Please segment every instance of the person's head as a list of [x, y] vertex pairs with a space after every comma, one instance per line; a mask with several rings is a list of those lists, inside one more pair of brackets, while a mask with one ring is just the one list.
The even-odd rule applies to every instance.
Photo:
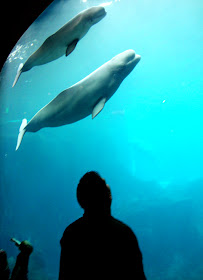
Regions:
[[3, 270], [4, 270], [8, 267], [7, 256], [6, 252], [2, 249], [0, 251], [0, 271]]
[[112, 200], [112, 198], [110, 188], [106, 183], [104, 179], [96, 172], [94, 171], [90, 171], [92, 172], [87, 172], [80, 180], [77, 189], [77, 198], [78, 202], [83, 209], [88, 212], [97, 213], [95, 212], [105, 213], [109, 213]]
[[26, 255], [30, 256], [29, 255], [33, 252], [33, 247], [30, 243], [30, 242], [26, 240], [21, 242], [19, 247], [20, 251]]

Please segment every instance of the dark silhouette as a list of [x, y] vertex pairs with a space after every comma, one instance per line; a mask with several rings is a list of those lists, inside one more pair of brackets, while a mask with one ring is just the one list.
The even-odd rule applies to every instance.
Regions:
[[143, 268], [141, 252], [139, 248], [137, 239], [131, 229], [123, 223], [117, 220], [111, 216], [111, 204], [112, 198], [110, 188], [98, 173], [92, 171], [85, 174], [81, 179], [77, 188], [77, 198], [80, 205], [84, 210], [84, 215], [67, 227], [61, 240], [61, 254], [60, 265], [59, 280], [76, 279], [118, 279], [133, 279], [146, 280]]
[[7, 256], [6, 252], [5, 251], [1, 249], [0, 252], [0, 279], [4, 280], [8, 280], [10, 275], [10, 270], [8, 265]]
[[[19, 248], [20, 252], [17, 257], [16, 263], [11, 276], [10, 280], [27, 280], [28, 269], [28, 265], [29, 257], [33, 250], [32, 246], [28, 241], [24, 241], [20, 242], [14, 238], [10, 240], [13, 241], [18, 248]], [[5, 280], [9, 280], [10, 274], [10, 270], [8, 264], [6, 252], [4, 250], [0, 250], [0, 279]]]
[[15, 45], [20, 38], [29, 27], [38, 17], [54, 0], [30, 0], [28, 1], [12, 1], [12, 6], [10, 1], [4, 1], [4, 8], [1, 8], [0, 13], [0, 26], [2, 27], [1, 32], [1, 45], [0, 66], [0, 72], [9, 54], [12, 50]]

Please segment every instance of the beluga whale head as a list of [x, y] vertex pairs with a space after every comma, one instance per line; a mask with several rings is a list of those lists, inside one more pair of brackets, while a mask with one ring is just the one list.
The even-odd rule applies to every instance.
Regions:
[[134, 68], [140, 60], [141, 58], [142, 57], [134, 52], [136, 51], [129, 49], [131, 50], [127, 50], [119, 54], [113, 58], [112, 57], [111, 64], [112, 70], [116, 79], [121, 79], [123, 80]]
[[138, 63], [140, 61], [141, 57], [141, 56], [135, 53], [135, 51], [130, 49], [131, 50], [127, 50], [119, 54], [114, 57], [107, 63], [109, 68], [111, 72], [111, 81], [110, 86], [117, 89], [122, 82], [130, 73]]
[[105, 7], [99, 6], [94, 6], [96, 7], [92, 7], [86, 10], [84, 14], [86, 18], [87, 22], [89, 22], [90, 25], [93, 25], [97, 23], [106, 16], [106, 12], [104, 8]]

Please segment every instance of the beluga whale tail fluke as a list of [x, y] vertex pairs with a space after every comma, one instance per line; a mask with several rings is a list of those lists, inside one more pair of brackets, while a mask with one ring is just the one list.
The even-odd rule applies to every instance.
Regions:
[[27, 126], [27, 119], [23, 119], [22, 122], [21, 126], [20, 126], [17, 142], [16, 151], [17, 151], [20, 145], [24, 135], [26, 131], [25, 127]]
[[13, 86], [14, 87], [20, 77], [21, 73], [28, 71], [35, 66], [46, 64], [59, 58], [64, 55], [67, 56], [71, 54], [74, 50], [77, 44], [87, 33], [91, 27], [105, 17], [106, 13], [104, 7], [100, 6], [96, 6], [87, 9], [81, 12], [69, 21], [57, 31], [46, 39], [42, 45], [28, 58], [24, 64], [21, 63], [19, 67], [14, 81]]
[[92, 120], [102, 111], [106, 103], [113, 95], [117, 90], [122, 82], [131, 72], [140, 60], [140, 55], [135, 54], [135, 50], [127, 50], [117, 55], [97, 69], [89, 75], [69, 88], [60, 93], [44, 107], [37, 112], [29, 122], [25, 118], [22, 122], [19, 132], [16, 150], [19, 148], [23, 137], [26, 132], [36, 132], [45, 127], [58, 127], [76, 122], [92, 114]]
[[18, 68], [16, 76], [13, 84], [12, 87], [14, 87], [18, 80], [22, 72], [23, 64], [24, 63], [21, 63]]

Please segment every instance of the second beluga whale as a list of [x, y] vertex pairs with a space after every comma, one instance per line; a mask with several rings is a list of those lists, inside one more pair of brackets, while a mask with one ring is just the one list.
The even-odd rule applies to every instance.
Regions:
[[135, 54], [134, 50], [126, 50], [113, 58], [104, 64], [85, 78], [69, 88], [63, 91], [59, 94], [43, 108], [37, 112], [31, 120], [27, 123], [27, 119], [23, 119], [19, 132], [16, 149], [16, 151], [19, 147], [23, 137], [26, 132], [36, 132], [45, 127], [57, 127], [76, 122], [92, 114], [92, 120], [102, 110], [105, 104], [112, 96], [116, 91], [122, 82], [134, 68], [140, 60], [141, 56]]
[[22, 63], [19, 65], [16, 76], [14, 81], [13, 86], [14, 87], [18, 80], [22, 72], [26, 72], [35, 66], [43, 65], [59, 58], [64, 55], [68, 56], [75, 48], [79, 40], [83, 38], [92, 26], [100, 21], [106, 14], [104, 7], [100, 6], [95, 6], [97, 7], [92, 7], [83, 11], [77, 15], [56, 32], [52, 35], [48, 37], [40, 47], [30, 56], [24, 64]]

